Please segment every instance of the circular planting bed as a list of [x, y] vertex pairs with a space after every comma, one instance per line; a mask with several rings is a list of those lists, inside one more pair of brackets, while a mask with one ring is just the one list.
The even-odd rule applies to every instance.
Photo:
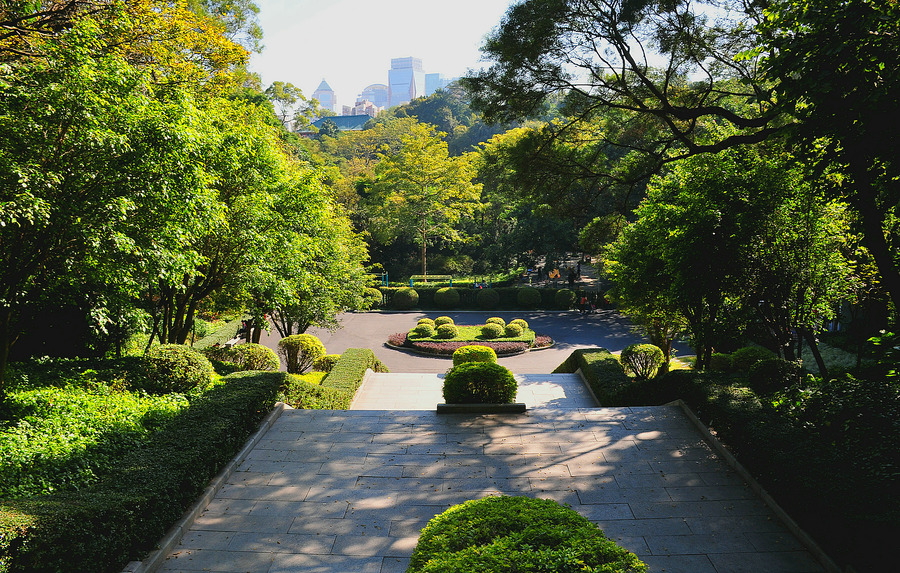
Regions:
[[[386, 342], [387, 346], [399, 349], [404, 349], [427, 355], [450, 358], [456, 350], [464, 346], [479, 345], [492, 348], [498, 356], [510, 356], [533, 350], [551, 347], [554, 342], [550, 337], [537, 334], [530, 330], [524, 321], [510, 321], [510, 325], [491, 322], [499, 319], [488, 319], [487, 323], [482, 325], [456, 325], [451, 322], [447, 323], [447, 317], [438, 317], [437, 320], [423, 319], [408, 332], [392, 334]], [[445, 324], [450, 324], [454, 328], [448, 328]], [[437, 328], [433, 327], [435, 323], [440, 323]]]

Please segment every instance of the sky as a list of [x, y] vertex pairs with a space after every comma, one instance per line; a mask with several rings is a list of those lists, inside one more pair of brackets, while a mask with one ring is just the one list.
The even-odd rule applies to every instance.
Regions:
[[386, 84], [391, 59], [410, 56], [420, 58], [426, 73], [440, 73], [447, 77], [457, 77], [484, 65], [479, 50], [485, 36], [500, 23], [512, 0], [256, 0], [260, 9], [259, 20], [263, 30], [263, 52], [251, 56], [250, 70], [261, 75], [263, 89], [275, 81], [291, 82], [309, 98], [324, 78], [335, 92], [340, 114], [340, 105], [353, 105], [360, 92], [372, 83]]

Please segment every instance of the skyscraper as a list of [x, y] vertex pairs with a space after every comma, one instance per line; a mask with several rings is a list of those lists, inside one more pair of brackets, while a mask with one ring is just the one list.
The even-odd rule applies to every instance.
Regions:
[[320, 108], [335, 112], [336, 100], [334, 91], [324, 79], [322, 81], [312, 95], [320, 104]]
[[391, 59], [391, 68], [389, 72], [389, 103], [391, 107], [411, 101], [417, 97], [425, 96], [425, 74], [422, 64], [422, 60], [418, 58], [407, 57]]
[[363, 90], [359, 97], [360, 100], [367, 100], [372, 102], [376, 107], [387, 108], [389, 104], [389, 89], [387, 85], [383, 84], [371, 84]]

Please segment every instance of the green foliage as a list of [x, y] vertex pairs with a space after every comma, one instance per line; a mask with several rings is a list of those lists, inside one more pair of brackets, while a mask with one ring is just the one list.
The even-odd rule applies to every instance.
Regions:
[[509, 338], [513, 338], [517, 337], [521, 335], [524, 329], [520, 324], [516, 323], [511, 323], [506, 325], [504, 329], [504, 336]]
[[434, 321], [435, 326], [438, 327], [445, 324], [455, 324], [452, 318], [448, 316], [438, 316]]
[[427, 324], [432, 327], [436, 327], [435, 320], [425, 317], [418, 319], [417, 324]]
[[282, 388], [279, 399], [292, 407], [300, 409], [348, 409], [368, 369], [378, 372], [388, 372], [386, 366], [377, 359], [371, 349], [351, 349], [346, 350], [323, 381], [317, 385], [301, 380], [291, 380]]
[[528, 323], [524, 319], [518, 318], [511, 321], [510, 320], [510, 324], [515, 324], [521, 326], [522, 330], [527, 330], [529, 327]]
[[517, 383], [512, 373], [507, 368], [495, 363], [471, 362], [455, 366], [445, 375], [443, 390], [443, 395], [446, 403], [511, 403], [515, 399], [517, 391]]
[[208, 348], [203, 353], [212, 361], [218, 361], [233, 366], [235, 371], [248, 371], [252, 370], [269, 371], [278, 371], [280, 367], [280, 361], [277, 354], [269, 348], [256, 343], [243, 343], [229, 348], [223, 347]]
[[478, 345], [464, 346], [453, 352], [453, 367], [464, 363], [475, 362], [497, 363], [497, 354], [492, 348]]
[[327, 354], [320, 357], [315, 360], [312, 367], [313, 371], [330, 373], [336, 363], [340, 359], [341, 355], [337, 354]]
[[210, 334], [194, 342], [192, 347], [198, 351], [203, 351], [208, 348], [218, 345], [222, 345], [226, 342], [236, 337], [239, 330], [242, 324], [243, 316], [240, 316], [228, 322]]
[[382, 293], [379, 289], [372, 287], [367, 287], [363, 295], [364, 303], [364, 308], [380, 308], [384, 303], [384, 297]]
[[186, 393], [203, 388], [211, 382], [215, 373], [213, 366], [207, 358], [201, 354], [184, 345], [167, 344], [152, 347], [146, 356], [147, 378], [144, 389], [150, 392], [162, 394], [171, 392]]
[[441, 308], [449, 309], [458, 306], [460, 299], [460, 295], [457, 289], [450, 287], [444, 287], [436, 290], [434, 297], [435, 304]]
[[482, 326], [481, 331], [481, 336], [486, 339], [496, 339], [502, 337], [504, 333], [504, 326], [497, 323], [490, 323], [490, 322]]
[[432, 519], [423, 530], [410, 561], [409, 573], [467, 573], [473, 571], [488, 573], [508, 572], [513, 562], [517, 572], [606, 571], [624, 573], [646, 572], [646, 566], [634, 555], [609, 540], [598, 527], [570, 508], [548, 499], [499, 496], [473, 500], [454, 506]]
[[721, 372], [734, 372], [734, 363], [731, 354], [725, 353], [712, 353], [710, 357], [708, 368], [709, 370]]
[[484, 310], [491, 310], [497, 307], [500, 301], [500, 294], [494, 289], [479, 289], [476, 295], [476, 300], [478, 307]]
[[593, 349], [579, 349], [575, 351], [559, 366], [552, 372], [557, 373], [573, 373], [580, 369], [601, 406], [611, 406], [617, 404], [621, 394], [633, 384], [632, 379], [628, 377], [619, 359], [605, 348], [595, 348]]
[[433, 324], [423, 323], [419, 323], [411, 332], [417, 337], [422, 337], [426, 338], [431, 337], [435, 335], [435, 329]]
[[455, 324], [449, 323], [444, 323], [446, 324], [441, 324], [437, 327], [435, 337], [441, 339], [450, 339], [458, 337], [460, 333], [458, 328]]
[[759, 395], [766, 396], [799, 384], [802, 378], [802, 369], [799, 364], [778, 358], [771, 358], [758, 361], [750, 367], [749, 372], [748, 384], [753, 391]]
[[752, 366], [758, 362], [763, 360], [767, 360], [776, 357], [774, 353], [764, 348], [757, 346], [748, 346], [739, 349], [731, 354], [733, 369], [739, 372], [749, 372]]
[[506, 323], [504, 319], [500, 317], [489, 317], [484, 323], [489, 324], [493, 323], [498, 324], [502, 327], [506, 325]]
[[575, 301], [576, 297], [575, 292], [569, 289], [559, 289], [554, 296], [554, 303], [557, 308], [563, 310], [571, 309]]
[[518, 289], [517, 296], [517, 302], [521, 307], [528, 308], [535, 308], [541, 303], [541, 294], [536, 288], [530, 287], [523, 287]]
[[632, 344], [623, 349], [620, 356], [621, 362], [625, 365], [626, 369], [632, 373], [638, 378], [644, 380], [652, 378], [656, 375], [658, 371], [665, 363], [665, 358], [661, 349], [653, 344]]
[[312, 335], [304, 334], [287, 336], [280, 340], [278, 344], [279, 353], [285, 358], [287, 371], [292, 374], [299, 374], [304, 372], [311, 367], [315, 360], [326, 354], [325, 347], [318, 338]]
[[413, 308], [418, 304], [419, 296], [418, 292], [414, 289], [410, 287], [402, 287], [396, 292], [394, 294], [391, 301], [394, 307], [400, 310], [407, 310]]

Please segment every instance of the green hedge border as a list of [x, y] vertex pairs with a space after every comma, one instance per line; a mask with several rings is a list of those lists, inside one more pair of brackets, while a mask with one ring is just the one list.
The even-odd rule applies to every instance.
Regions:
[[378, 372], [388, 372], [387, 368], [375, 355], [371, 349], [350, 348], [345, 351], [319, 386], [300, 381], [291, 381], [279, 397], [284, 402], [294, 408], [303, 409], [325, 409], [344, 410], [349, 409], [368, 369]]
[[[453, 287], [460, 294], [460, 300], [458, 304], [452, 307], [442, 307], [435, 302], [435, 293], [442, 287], [417, 285], [414, 290], [418, 293], [418, 301], [412, 308], [430, 310], [567, 310], [576, 306], [578, 300], [583, 296], [597, 296], [596, 290], [589, 291], [578, 288], [570, 290], [575, 293], [572, 304], [566, 309], [560, 309], [557, 299], [557, 294], [561, 291], [571, 291], [567, 288], [535, 288], [541, 295], [541, 301], [534, 307], [524, 307], [518, 303], [518, 293], [523, 287], [494, 287], [488, 290], [496, 293], [499, 297], [499, 302], [496, 306], [486, 308], [478, 304], [477, 300], [478, 294], [485, 290], [459, 287]], [[393, 295], [399, 290], [406, 287], [378, 287], [384, 297], [386, 309], [398, 309], [392, 302]]]
[[242, 321], [246, 319], [246, 316], [242, 316], [226, 323], [220, 328], [213, 333], [195, 342], [191, 347], [199, 351], [213, 346], [216, 344], [224, 345], [224, 343], [236, 337], [237, 333], [242, 325]]

